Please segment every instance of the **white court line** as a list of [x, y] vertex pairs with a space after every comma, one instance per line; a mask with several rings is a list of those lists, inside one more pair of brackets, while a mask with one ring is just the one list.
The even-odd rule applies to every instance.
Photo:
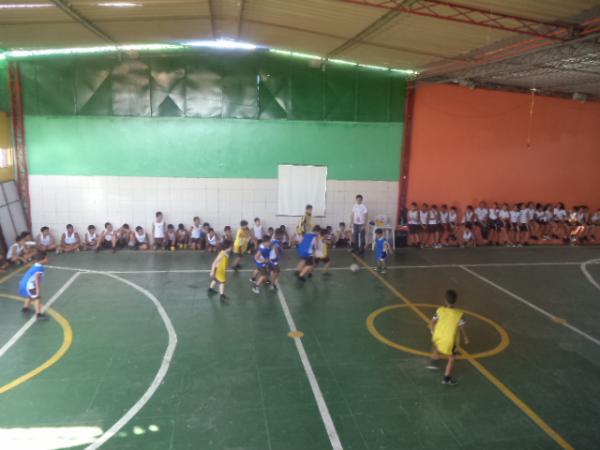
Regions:
[[[510, 267], [549, 266], [567, 266], [574, 265], [581, 266], [582, 262], [549, 262], [527, 263], [516, 262], [514, 263], [490, 263], [468, 264], [449, 264], [427, 265], [405, 265], [387, 266], [387, 269], [433, 269], [450, 268], [473, 267]], [[107, 274], [149, 274], [172, 273], [209, 273], [210, 269], [185, 269], [163, 270], [143, 270], [121, 271], [101, 271], [86, 269], [47, 265], [46, 267], [59, 270], [76, 271], [88, 273]], [[347, 271], [352, 270], [348, 267], [331, 267], [330, 270], [335, 271]], [[600, 259], [585, 262], [585, 264], [600, 264]], [[238, 272], [253, 272], [255, 269], [242, 269]], [[289, 272], [297, 270], [292, 268], [287, 268], [282, 271]], [[318, 268], [314, 270], [322, 271], [324, 269]], [[234, 270], [231, 269], [227, 272], [234, 273]], [[368, 270], [361, 266], [360, 270]], [[376, 267], [370, 266], [369, 270]]]
[[[313, 370], [309, 359], [300, 337], [293, 337], [294, 342], [299, 355], [319, 410], [323, 422], [333, 450], [343, 450], [343, 448], [324, 398]], [[278, 282], [278, 287], [277, 292], [280, 304], [286, 318], [290, 332], [298, 332], [281, 287]]]
[[139, 291], [151, 300], [155, 306], [168, 332], [168, 344], [162, 359], [160, 367], [151, 384], [139, 400], [114, 424], [107, 430], [95, 441], [83, 450], [93, 450], [97, 449], [122, 429], [146, 404], [154, 394], [161, 384], [166, 375], [171, 363], [175, 350], [177, 342], [177, 335], [170, 319], [159, 300], [149, 291], [130, 281], [109, 273], [104, 273], [104, 275], [120, 281]]
[[[2, 357], [36, 322], [37, 320], [35, 314], [31, 319], [24, 324], [0, 350], [0, 357]], [[80, 274], [79, 272], [75, 272], [65, 283], [49, 300], [43, 307], [42, 311], [46, 311], [66, 290], [75, 280]]]
[[[484, 277], [464, 266], [460, 268], [473, 276], [490, 285], [516, 300], [524, 304], [545, 316], [558, 323], [561, 323], [561, 319], [547, 311], [528, 301], [514, 293]], [[600, 346], [600, 340], [571, 325], [567, 322], [563, 323], [563, 325], [578, 334], [592, 342]]]
[[581, 263], [580, 267], [582, 271], [590, 283], [599, 290], [600, 290], [600, 285], [589, 272], [587, 269], [587, 265], [592, 264], [596, 264], [600, 263], [600, 259], [593, 259], [595, 260], [590, 260], [583, 263]]

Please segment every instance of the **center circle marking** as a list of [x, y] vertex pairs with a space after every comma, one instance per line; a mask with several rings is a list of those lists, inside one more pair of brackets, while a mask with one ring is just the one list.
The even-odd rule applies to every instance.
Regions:
[[[381, 315], [391, 310], [410, 307], [408, 304], [394, 304], [376, 310], [369, 315], [366, 321], [366, 324], [369, 331], [377, 340], [395, 349], [411, 354], [427, 357], [431, 357], [431, 353], [402, 345], [387, 338], [379, 331], [375, 325], [375, 320]], [[507, 348], [510, 342], [508, 334], [500, 325], [488, 318], [473, 312], [467, 310], [461, 309], [465, 315], [473, 317], [486, 323], [495, 329], [500, 337], [500, 343], [495, 347], [485, 351], [467, 355], [469, 359], [476, 359], [494, 356]], [[439, 305], [416, 303], [411, 305], [422, 308], [437, 308], [441, 306]], [[459, 354], [456, 359], [466, 359], [465, 355]]]

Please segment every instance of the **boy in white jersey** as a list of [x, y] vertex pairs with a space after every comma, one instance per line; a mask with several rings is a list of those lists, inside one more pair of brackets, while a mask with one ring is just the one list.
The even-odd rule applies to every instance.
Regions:
[[37, 250], [41, 252], [49, 252], [56, 251], [57, 248], [55, 239], [53, 235], [49, 232], [49, 227], [43, 226], [40, 230], [40, 234], [38, 234], [36, 241]]
[[437, 209], [437, 205], [432, 205], [429, 211], [427, 228], [429, 239], [430, 245], [434, 248], [441, 248], [440, 239], [439, 213]]
[[158, 211], [155, 215], [155, 219], [152, 225], [152, 233], [154, 244], [155, 251], [156, 250], [166, 249], [166, 225], [163, 216], [162, 212]]
[[440, 240], [440, 244], [444, 247], [448, 245], [449, 223], [449, 215], [448, 208], [446, 204], [442, 204], [440, 208], [439, 216]]
[[26, 234], [21, 233], [17, 238], [15, 243], [10, 246], [7, 252], [6, 259], [8, 261], [17, 264], [24, 264], [28, 262], [32, 256], [32, 254], [27, 248], [25, 244]]
[[260, 218], [256, 217], [255, 219], [254, 217], [254, 224], [252, 230], [252, 235], [253, 249], [257, 249], [259, 245], [262, 241], [262, 239], [264, 235], [264, 230]]
[[514, 246], [519, 243], [519, 216], [520, 218], [519, 205], [515, 203], [509, 213], [510, 219], [510, 233], [511, 245]]
[[407, 212], [408, 238], [407, 242], [408, 246], [419, 247], [420, 243], [419, 235], [420, 229], [420, 215], [417, 203], [413, 202]]
[[428, 223], [429, 213], [429, 206], [427, 203], [423, 203], [419, 212], [419, 217], [420, 229], [419, 238], [420, 246], [423, 247], [427, 245], [428, 239], [427, 227]]
[[498, 221], [500, 222], [499, 239], [502, 244], [506, 246], [510, 246], [510, 240], [508, 235], [510, 228], [510, 213], [509, 208], [507, 203], [503, 203], [502, 207], [498, 213]]
[[197, 216], [193, 218], [193, 223], [189, 230], [190, 238], [190, 246], [192, 250], [200, 250], [200, 246], [202, 235], [202, 231], [201, 222], [200, 218]]
[[95, 225], [89, 225], [85, 234], [84, 241], [83, 250], [96, 250], [98, 243], [98, 238]]
[[134, 247], [135, 249], [144, 251], [149, 249], [149, 239], [147, 234], [141, 226], [137, 226], [133, 234]]
[[177, 248], [180, 249], [186, 249], [189, 241], [189, 236], [184, 224], [180, 223], [178, 226], [176, 233], [177, 239]]
[[519, 209], [519, 231], [518, 246], [528, 245], [529, 237], [529, 211], [525, 204], [521, 202]]
[[217, 252], [219, 251], [219, 247], [220, 241], [219, 237], [212, 227], [211, 226], [208, 230], [206, 238], [206, 251], [209, 252]]
[[129, 225], [125, 223], [118, 229], [116, 233], [117, 241], [117, 247], [123, 249], [128, 248], [131, 240], [131, 231]]
[[116, 250], [117, 237], [112, 225], [110, 222], [106, 222], [105, 227], [101, 234], [99, 240], [98, 238], [97, 245], [95, 251], [97, 252], [101, 249], [111, 249], [115, 254]]
[[73, 224], [68, 224], [66, 227], [66, 231], [62, 234], [59, 248], [56, 253], [62, 253], [60, 252], [69, 253], [76, 252], [80, 251], [81, 244], [79, 235], [74, 229]]
[[448, 223], [449, 227], [447, 243], [450, 245], [458, 245], [458, 239], [457, 235], [458, 231], [458, 212], [456, 207], [452, 206], [449, 211], [448, 216]]
[[166, 244], [166, 248], [172, 250], [170, 251], [175, 251], [177, 247], [177, 237], [174, 225], [172, 224], [168, 224], [167, 229], [166, 237], [165, 240]]
[[500, 245], [500, 233], [502, 226], [502, 224], [498, 216], [499, 212], [498, 204], [495, 201], [489, 209], [489, 213], [488, 217], [490, 230], [489, 233], [489, 245]]
[[477, 225], [479, 228], [483, 239], [488, 239], [489, 223], [489, 211], [486, 204], [483, 200], [476, 209], [475, 207], [475, 216]]

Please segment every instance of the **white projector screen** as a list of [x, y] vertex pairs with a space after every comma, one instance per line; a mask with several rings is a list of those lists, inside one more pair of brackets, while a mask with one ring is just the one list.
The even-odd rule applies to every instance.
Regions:
[[327, 166], [293, 165], [278, 165], [278, 215], [285, 216], [302, 216], [305, 210], [305, 206], [310, 203], [313, 207], [313, 216], [325, 216], [326, 196]]

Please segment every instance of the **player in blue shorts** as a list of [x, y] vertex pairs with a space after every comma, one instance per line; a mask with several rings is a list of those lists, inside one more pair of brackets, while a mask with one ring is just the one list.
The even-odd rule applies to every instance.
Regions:
[[298, 253], [301, 259], [296, 268], [297, 275], [299, 280], [305, 282], [307, 276], [311, 276], [314, 266], [314, 253], [316, 246], [317, 236], [320, 232], [320, 228], [317, 224], [312, 230], [312, 232], [308, 232], [304, 234], [298, 246]]
[[260, 294], [260, 286], [268, 280], [269, 270], [269, 263], [271, 247], [271, 240], [269, 236], [264, 236], [255, 254], [254, 259], [255, 260], [257, 277], [252, 289], [255, 294]]
[[280, 272], [280, 267], [279, 262], [283, 252], [283, 245], [282, 240], [284, 233], [284, 229], [278, 228], [274, 233], [274, 239], [271, 240], [271, 246], [269, 258], [270, 281], [271, 281], [270, 289], [274, 291], [277, 287], [277, 283]]
[[387, 273], [386, 272], [386, 260], [390, 252], [390, 248], [389, 244], [384, 236], [382, 229], [378, 228], [375, 232], [375, 240], [373, 243], [373, 247], [375, 255], [376, 263], [376, 270], [383, 274]]
[[34, 263], [20, 280], [19, 285], [19, 295], [27, 298], [24, 306], [21, 311], [24, 313], [30, 313], [31, 311], [30, 306], [33, 302], [37, 320], [45, 320], [47, 319], [46, 315], [42, 312], [41, 293], [41, 284], [43, 280], [45, 269], [44, 265], [48, 262], [46, 252], [38, 252], [33, 259]]

